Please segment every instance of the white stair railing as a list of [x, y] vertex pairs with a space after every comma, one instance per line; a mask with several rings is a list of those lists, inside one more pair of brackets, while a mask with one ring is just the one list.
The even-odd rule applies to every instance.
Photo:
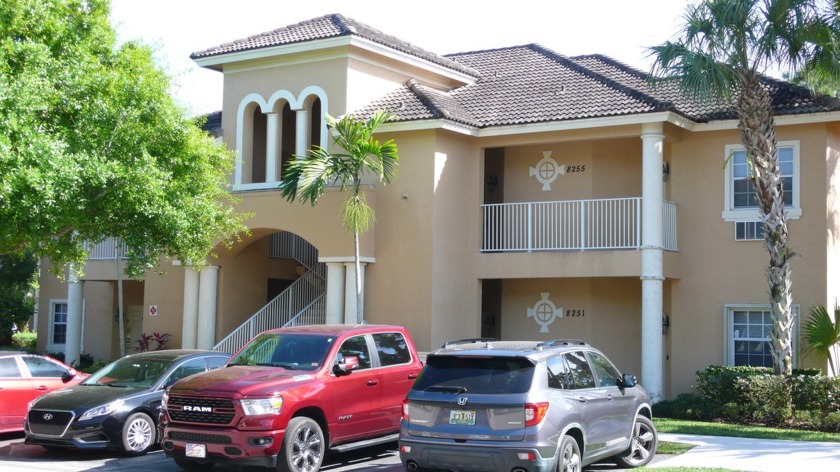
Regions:
[[326, 265], [317, 261], [317, 250], [300, 237], [289, 233], [277, 233], [272, 235], [270, 257], [280, 257], [293, 259], [309, 269], [287, 288], [217, 344], [213, 349], [222, 352], [234, 353], [260, 332], [270, 329], [299, 324], [324, 324], [325, 317]]

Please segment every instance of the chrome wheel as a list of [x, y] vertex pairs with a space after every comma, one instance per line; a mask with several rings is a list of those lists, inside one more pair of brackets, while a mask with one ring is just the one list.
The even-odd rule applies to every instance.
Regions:
[[558, 472], [581, 472], [581, 459], [579, 446], [576, 440], [570, 436], [564, 436], [560, 448], [560, 454], [558, 468]]
[[643, 416], [637, 416], [633, 429], [630, 446], [624, 454], [616, 458], [617, 464], [627, 467], [639, 467], [648, 464], [654, 457], [658, 443], [658, 439], [657, 432], [651, 420]]
[[318, 471], [323, 460], [325, 451], [324, 436], [318, 423], [309, 418], [304, 417], [292, 418], [289, 423], [278, 463], [278, 470], [282, 472], [314, 472]]
[[144, 454], [151, 448], [154, 443], [155, 435], [155, 426], [151, 418], [144, 413], [135, 413], [128, 418], [123, 428], [122, 436], [123, 448], [126, 453], [134, 455], [140, 455]]

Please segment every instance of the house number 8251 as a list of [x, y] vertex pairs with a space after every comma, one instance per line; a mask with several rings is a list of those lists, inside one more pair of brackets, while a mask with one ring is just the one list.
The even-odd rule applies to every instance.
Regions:
[[568, 309], [566, 310], [565, 311], [565, 317], [581, 317], [585, 316], [585, 310], [581, 309]]

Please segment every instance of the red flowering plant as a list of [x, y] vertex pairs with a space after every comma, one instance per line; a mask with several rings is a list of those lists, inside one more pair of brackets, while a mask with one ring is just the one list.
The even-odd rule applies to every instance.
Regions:
[[[151, 334], [143, 333], [138, 341], [138, 346], [134, 351], [141, 352], [145, 352], [150, 350], [163, 350], [165, 345], [171, 336], [169, 333], [161, 333], [155, 332]], [[152, 349], [152, 342], [156, 346]]]

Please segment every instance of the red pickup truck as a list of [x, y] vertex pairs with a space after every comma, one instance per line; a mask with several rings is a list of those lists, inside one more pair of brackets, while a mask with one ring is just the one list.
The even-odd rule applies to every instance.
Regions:
[[163, 450], [184, 470], [201, 470], [217, 463], [274, 467], [281, 471], [310, 472], [319, 470], [327, 449], [339, 452], [397, 440], [402, 410], [402, 402], [421, 370], [422, 364], [406, 329], [399, 326], [375, 325], [313, 325], [277, 329], [260, 333], [230, 359], [225, 367], [182, 379], [172, 386], [164, 396], [160, 425]]

